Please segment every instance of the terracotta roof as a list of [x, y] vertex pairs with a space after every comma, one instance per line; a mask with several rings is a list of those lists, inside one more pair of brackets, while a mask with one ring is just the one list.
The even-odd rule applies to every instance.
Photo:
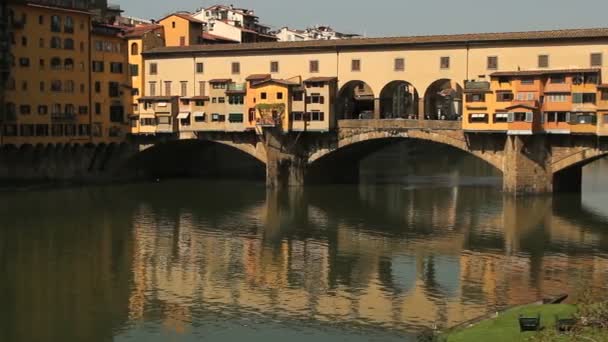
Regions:
[[337, 79], [337, 77], [312, 77], [303, 81], [304, 83], [323, 82], [329, 82], [336, 81]]
[[123, 35], [127, 38], [134, 38], [143, 36], [145, 34], [160, 28], [163, 26], [152, 24], [148, 25], [146, 25], [138, 26], [127, 29], [125, 35]]
[[203, 32], [201, 36], [204, 40], [218, 42], [237, 43], [239, 43], [239, 41], [234, 40], [216, 35], [211, 34], [207, 32]]
[[602, 39], [608, 39], [608, 28], [592, 28], [590, 29], [574, 29], [543, 31], [491, 33], [443, 35], [374, 38], [363, 38], [339, 40], [328, 40], [285, 42], [273, 42], [232, 44], [209, 46], [196, 45], [181, 47], [166, 47], [150, 50], [147, 54], [154, 55], [188, 53], [196, 52], [204, 54], [209, 53], [244, 52], [270, 50], [296, 50], [309, 49], [334, 50], [338, 48], [355, 48], [359, 49], [376, 47], [397, 46], [444, 45], [505, 43], [509, 42], [536, 41], [576, 40], [587, 39], [593, 40]]
[[523, 108], [531, 110], [536, 110], [539, 108], [535, 106], [531, 106], [526, 104], [515, 104], [511, 106], [510, 106], [505, 109], [510, 110], [517, 108]]
[[207, 82], [211, 83], [228, 83], [232, 81], [232, 79], [225, 78], [223, 79], [212, 79]]
[[490, 76], [492, 77], [511, 76], [539, 76], [557, 74], [562, 74], [585, 73], [598, 73], [602, 70], [598, 68], [585, 68], [583, 69], [565, 69], [543, 70], [537, 70], [515, 71], [504, 71], [492, 73]]
[[280, 79], [266, 79], [259, 82], [252, 83], [253, 86], [257, 86], [262, 85], [268, 83], [275, 83], [287, 86], [296, 86], [301, 85], [298, 83]]
[[157, 101], [169, 101], [178, 98], [178, 96], [143, 96], [138, 99], [138, 101], [146, 100]]
[[194, 96], [190, 97], [182, 97], [182, 99], [189, 100], [209, 100], [209, 96]]
[[259, 81], [268, 79], [272, 78], [270, 74], [252, 74], [245, 79], [248, 81]]
[[29, 7], [34, 7], [56, 11], [60, 11], [67, 12], [82, 14], [87, 15], [91, 15], [93, 14], [85, 10], [83, 10], [72, 8], [61, 6], [52, 5], [48, 5], [32, 3], [25, 4]]
[[192, 23], [203, 24], [204, 22], [195, 18], [191, 15], [186, 13], [182, 13], [176, 12], [177, 13], [172, 13], [158, 20], [158, 22], [159, 22], [168, 18], [172, 16], [176, 16], [183, 19], [190, 21]]

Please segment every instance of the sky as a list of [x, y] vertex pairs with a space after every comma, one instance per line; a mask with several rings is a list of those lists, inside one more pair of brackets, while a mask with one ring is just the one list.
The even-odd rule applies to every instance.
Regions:
[[260, 18], [260, 22], [275, 28], [286, 26], [294, 28], [303, 28], [318, 24], [328, 25], [341, 32], [356, 33], [370, 37], [489, 32], [519, 31], [553, 29], [603, 27], [608, 27], [608, 0], [512, 0], [508, 1], [488, 0], [417, 0], [304, 0], [226, 0], [226, 2], [203, 0], [108, 0], [113, 4], [120, 4], [126, 15], [149, 19], [161, 17], [176, 10], [194, 11], [198, 8], [220, 3], [253, 9]]

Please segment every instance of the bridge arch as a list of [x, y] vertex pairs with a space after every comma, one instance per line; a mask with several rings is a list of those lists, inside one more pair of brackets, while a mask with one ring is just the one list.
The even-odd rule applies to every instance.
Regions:
[[369, 84], [361, 80], [353, 80], [344, 84], [339, 91], [336, 103], [336, 115], [338, 120], [347, 119], [357, 119], [361, 113], [368, 113], [365, 115], [373, 115], [375, 107], [375, 96], [373, 90]]
[[556, 174], [567, 171], [573, 168], [581, 168], [595, 161], [603, 158], [608, 156], [608, 151], [594, 148], [588, 148], [573, 153], [552, 163], [552, 172]]
[[388, 83], [384, 86], [380, 93], [380, 118], [384, 119], [397, 118], [417, 119], [419, 114], [418, 107], [419, 97], [417, 89], [409, 82], [402, 80], [396, 80]]
[[391, 131], [385, 130], [373, 130], [375, 131], [362, 132], [340, 138], [335, 145], [319, 149], [310, 155], [308, 159], [308, 164], [312, 165], [338, 151], [366, 142], [374, 142], [378, 147], [382, 147], [386, 144], [396, 141], [406, 139], [415, 139], [433, 142], [450, 146], [473, 155], [486, 162], [503, 173], [503, 156], [500, 149], [494, 150], [486, 150], [470, 149], [467, 141], [463, 135], [455, 134], [434, 132], [426, 130]]
[[463, 112], [463, 88], [456, 82], [451, 79], [447, 79], [439, 79], [431, 83], [426, 90], [424, 96], [424, 102], [425, 118], [432, 120], [458, 120], [461, 116]]

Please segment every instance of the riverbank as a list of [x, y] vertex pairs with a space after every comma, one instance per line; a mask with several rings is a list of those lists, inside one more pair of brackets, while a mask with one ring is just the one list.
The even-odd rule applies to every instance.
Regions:
[[[561, 319], [574, 317], [578, 313], [580, 308], [576, 305], [568, 304], [533, 304], [510, 309], [477, 323], [453, 329], [441, 335], [439, 341], [446, 342], [471, 342], [484, 341], [501, 342], [524, 341], [580, 341], [584, 340], [593, 341], [608, 341], [608, 331], [589, 328], [578, 329], [576, 335], [569, 333], [559, 333], [555, 327], [557, 316]], [[520, 332], [518, 319], [520, 315], [527, 317], [535, 317], [540, 314], [541, 320], [541, 332]]]

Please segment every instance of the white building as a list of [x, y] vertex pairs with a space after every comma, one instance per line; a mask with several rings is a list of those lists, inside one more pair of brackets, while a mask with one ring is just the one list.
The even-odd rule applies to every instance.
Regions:
[[359, 37], [357, 34], [350, 34], [338, 32], [327, 26], [315, 26], [303, 30], [291, 29], [287, 27], [284, 27], [272, 33], [277, 37], [279, 41], [292, 41], [315, 40], [325, 40], [348, 39]]
[[198, 9], [193, 15], [193, 17], [205, 23], [203, 27], [205, 32], [218, 36], [223, 37], [240, 42], [252, 42], [275, 41], [277, 40], [275, 36], [269, 34], [270, 27], [259, 23], [259, 18], [255, 15], [253, 10], [238, 8], [233, 7], [235, 6], [215, 5], [210, 7]]

